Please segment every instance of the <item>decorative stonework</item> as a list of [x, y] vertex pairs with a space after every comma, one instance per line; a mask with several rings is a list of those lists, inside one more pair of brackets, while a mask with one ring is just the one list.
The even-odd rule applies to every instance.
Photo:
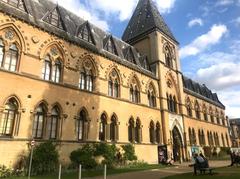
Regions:
[[33, 36], [32, 38], [32, 42], [36, 44], [39, 43], [39, 38], [37, 36]]
[[5, 38], [11, 41], [14, 39], [15, 35], [14, 31], [10, 28], [6, 30], [5, 33]]

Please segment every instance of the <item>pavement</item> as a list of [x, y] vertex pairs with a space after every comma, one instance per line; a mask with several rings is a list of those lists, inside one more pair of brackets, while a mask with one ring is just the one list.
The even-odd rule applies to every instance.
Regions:
[[[181, 164], [177, 163], [176, 163], [174, 167], [169, 167], [158, 169], [149, 170], [143, 171], [133, 172], [118, 174], [107, 176], [107, 179], [157, 179], [166, 178], [164, 177], [175, 175], [184, 173], [193, 172], [193, 168], [188, 166], [191, 163], [185, 162]], [[221, 167], [228, 166], [230, 163], [230, 161], [209, 161], [209, 165], [214, 168], [217, 167]], [[87, 179], [103, 179], [103, 176], [98, 176], [100, 177], [88, 178], [84, 178]]]

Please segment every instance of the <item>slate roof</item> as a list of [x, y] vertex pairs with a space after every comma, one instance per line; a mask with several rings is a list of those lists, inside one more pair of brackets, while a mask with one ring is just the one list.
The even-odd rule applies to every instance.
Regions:
[[240, 125], [240, 118], [235, 118], [233, 119], [229, 119], [230, 124], [235, 125]]
[[212, 92], [208, 87], [207, 89], [206, 85], [200, 85], [200, 84], [185, 76], [183, 76], [183, 85], [185, 89], [189, 92], [192, 92], [192, 95], [194, 95], [198, 97], [201, 97], [208, 101], [213, 103], [218, 106], [225, 109], [225, 107], [220, 101], [218, 98], [217, 94]]
[[[6, 3], [6, 0], [0, 0], [0, 11], [22, 20], [35, 26], [41, 29], [82, 47], [92, 51], [110, 59], [124, 65], [137, 71], [145, 74], [152, 77], [152, 78], [157, 79], [151, 67], [147, 65], [142, 65], [141, 61], [143, 57], [135, 48], [122, 40], [112, 36], [110, 33], [106, 32], [92, 24], [84, 20], [75, 14], [74, 14], [62, 7], [48, 0], [20, 0], [25, 4], [26, 10], [18, 8], [15, 5]], [[88, 42], [76, 36], [78, 32], [86, 22], [88, 23], [92, 35], [94, 40], [94, 44]], [[49, 23], [47, 16], [51, 14], [54, 10], [58, 13], [60, 21], [60, 25], [61, 26], [57, 27]], [[106, 44], [106, 39], [110, 39], [108, 37], [112, 38], [114, 42], [114, 46], [116, 47], [117, 55], [111, 53], [105, 50], [104, 49], [104, 44]], [[134, 54], [135, 60], [135, 64], [131, 62], [124, 58], [125, 49], [131, 47]]]
[[122, 39], [126, 42], [130, 43], [142, 37], [142, 35], [148, 34], [152, 32], [153, 31], [158, 30], [173, 40], [178, 44], [177, 40], [175, 38], [170, 29], [165, 22], [163, 18], [160, 14], [156, 5], [152, 0], [139, 0], [139, 2], [134, 12], [122, 37]]

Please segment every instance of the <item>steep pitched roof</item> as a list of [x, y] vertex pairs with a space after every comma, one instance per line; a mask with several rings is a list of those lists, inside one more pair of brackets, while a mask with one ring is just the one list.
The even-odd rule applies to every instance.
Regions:
[[184, 88], [188, 90], [189, 91], [194, 92], [191, 94], [196, 95], [198, 95], [198, 97], [203, 97], [204, 99], [209, 101], [212, 102], [220, 107], [225, 109], [225, 107], [220, 101], [216, 93], [212, 93], [212, 91], [205, 86], [207, 85], [200, 85], [200, 84], [185, 76], [183, 76], [183, 82]]
[[177, 43], [178, 43], [171, 31], [160, 14], [157, 8], [156, 4], [154, 4], [152, 0], [139, 0], [138, 4], [134, 12], [122, 37], [123, 40], [129, 43], [136, 40], [141, 37], [142, 37], [142, 35], [150, 33], [155, 30], [159, 30]]

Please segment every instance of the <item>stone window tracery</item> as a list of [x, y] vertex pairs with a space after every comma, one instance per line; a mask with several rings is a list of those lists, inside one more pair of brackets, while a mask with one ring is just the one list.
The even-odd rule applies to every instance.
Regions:
[[195, 112], [196, 118], [200, 120], [201, 119], [200, 108], [199, 104], [196, 100], [195, 107]]
[[93, 73], [94, 69], [93, 65], [89, 60], [85, 60], [83, 64], [83, 68], [81, 70], [79, 82], [79, 88], [83, 90], [92, 91], [93, 91], [94, 75]]
[[42, 69], [42, 79], [44, 80], [51, 81], [56, 83], [60, 83], [62, 79], [63, 67], [63, 60], [62, 56], [61, 56], [59, 51], [56, 47], [52, 47], [49, 51], [44, 58], [44, 63]]
[[102, 114], [100, 119], [99, 132], [99, 139], [100, 141], [104, 141], [108, 139], [106, 138], [107, 136], [107, 118], [106, 114]]
[[165, 46], [165, 50], [164, 48], [165, 52], [165, 63], [167, 67], [172, 68], [173, 68], [173, 56], [171, 50], [169, 46]]
[[118, 137], [118, 129], [117, 118], [114, 114], [111, 118], [110, 129], [110, 140], [114, 142], [117, 141]]
[[149, 106], [152, 107], [156, 107], [156, 94], [153, 86], [152, 83], [149, 87], [148, 94], [148, 98]]
[[42, 139], [43, 137], [43, 133], [44, 129], [47, 116], [47, 108], [42, 102], [36, 109], [36, 113], [34, 117], [33, 128], [33, 134], [32, 136], [36, 139]]
[[133, 78], [130, 85], [130, 101], [134, 102], [135, 103], [140, 103], [140, 88], [137, 82], [136, 78]]
[[84, 109], [82, 110], [81, 110], [77, 119], [77, 139], [80, 141], [85, 140], [87, 139], [88, 129], [88, 125], [89, 125], [87, 113]]
[[92, 34], [88, 23], [86, 23], [79, 32], [77, 36], [85, 41], [90, 43], [93, 44], [94, 44], [94, 40]]
[[48, 138], [53, 140], [56, 139], [57, 139], [58, 130], [58, 126], [60, 118], [60, 111], [58, 107], [56, 105], [51, 111], [50, 121], [49, 119], [48, 124]]
[[108, 95], [116, 98], [120, 97], [120, 81], [118, 75], [118, 74], [114, 68], [109, 75], [108, 88]]

